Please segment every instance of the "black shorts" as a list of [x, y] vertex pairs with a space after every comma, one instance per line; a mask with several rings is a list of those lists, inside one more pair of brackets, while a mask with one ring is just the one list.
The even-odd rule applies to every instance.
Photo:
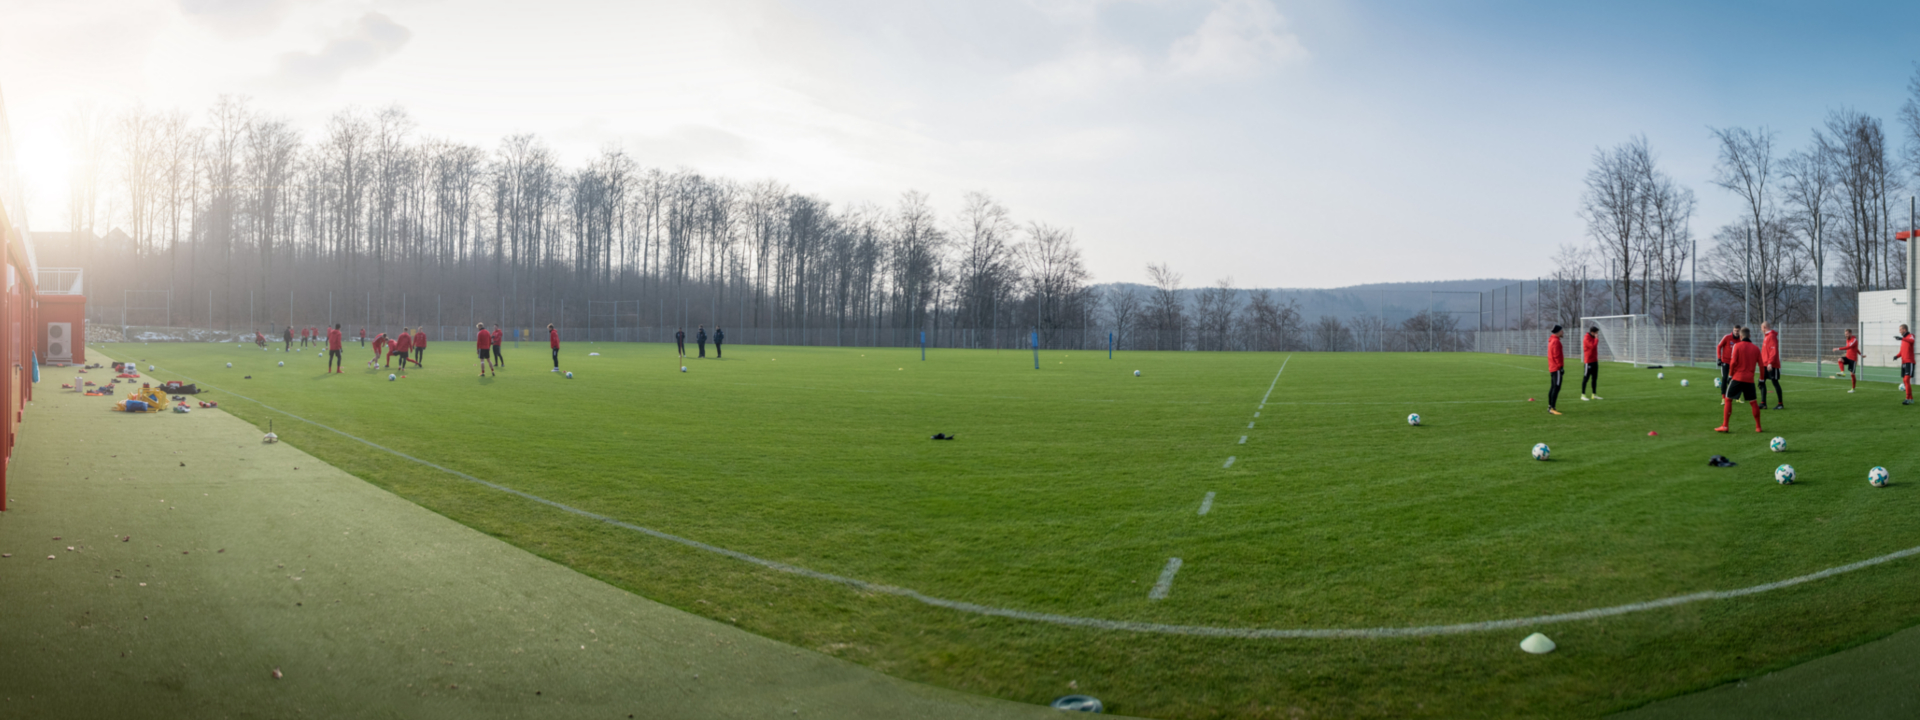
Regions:
[[1776, 382], [1780, 379], [1781, 373], [1781, 368], [1769, 368], [1764, 371], [1763, 377], [1760, 380], [1771, 380]]
[[1914, 363], [1902, 363], [1900, 373], [1902, 378], [1914, 376], [1915, 365]]
[[1854, 372], [1858, 363], [1854, 360], [1842, 358], [1838, 360], [1839, 367], [1849, 372]]
[[1597, 375], [1598, 366], [1598, 362], [1588, 362], [1584, 364], [1584, 370], [1587, 375]]
[[490, 360], [491, 356], [490, 353], [490, 349], [478, 349], [478, 359], [482, 361]]
[[1758, 396], [1755, 383], [1738, 381], [1729, 382], [1727, 396], [1730, 400], [1741, 401], [1756, 401]]

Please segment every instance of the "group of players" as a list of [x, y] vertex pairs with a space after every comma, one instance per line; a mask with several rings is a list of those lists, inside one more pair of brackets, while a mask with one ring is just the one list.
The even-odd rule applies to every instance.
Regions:
[[[424, 328], [404, 328], [393, 337], [382, 331], [372, 339], [373, 357], [368, 363], [369, 368], [390, 368], [397, 357], [402, 373], [410, 360], [416, 368], [423, 367], [424, 354], [428, 341]], [[324, 338], [328, 360], [327, 371], [335, 374], [344, 373], [343, 343], [345, 338], [340, 323], [330, 328], [305, 328], [297, 331], [301, 348], [320, 344]], [[476, 344], [481, 365], [480, 375], [497, 374], [496, 368], [504, 365], [504, 331], [496, 324], [490, 329], [483, 323], [476, 323]], [[552, 372], [559, 372], [560, 335], [554, 325], [548, 324], [549, 341], [553, 364]], [[285, 351], [292, 352], [296, 330], [289, 325], [284, 332]], [[268, 342], [263, 334], [256, 332], [256, 344], [264, 348]], [[359, 332], [359, 342], [364, 348], [369, 342], [363, 327]]]
[[[1771, 381], [1776, 399], [1773, 410], [1784, 410], [1784, 389], [1780, 386], [1781, 360], [1778, 333], [1768, 322], [1762, 322], [1762, 344], [1757, 347], [1752, 342], [1750, 329], [1736, 324], [1716, 345], [1716, 358], [1721, 374], [1720, 382], [1723, 422], [1714, 432], [1728, 432], [1733, 404], [1742, 400], [1750, 406], [1756, 432], [1764, 432], [1760, 416], [1767, 403], [1767, 383]], [[1584, 366], [1580, 395], [1581, 401], [1598, 400], [1598, 339], [1599, 327], [1587, 328], [1582, 339], [1582, 359]], [[1563, 415], [1557, 408], [1557, 401], [1564, 378], [1564, 353], [1561, 338], [1562, 326], [1556, 324], [1551, 328], [1548, 346], [1549, 385], [1548, 410], [1553, 415]], [[1915, 337], [1904, 323], [1899, 329], [1899, 359], [1901, 363], [1901, 384], [1906, 396], [1902, 404], [1913, 405], [1912, 388], [1915, 371]], [[1832, 349], [1842, 354], [1838, 364], [1848, 375], [1852, 383], [1849, 394], [1857, 390], [1857, 368], [1861, 350], [1859, 340], [1852, 329], [1846, 329], [1844, 346]]]

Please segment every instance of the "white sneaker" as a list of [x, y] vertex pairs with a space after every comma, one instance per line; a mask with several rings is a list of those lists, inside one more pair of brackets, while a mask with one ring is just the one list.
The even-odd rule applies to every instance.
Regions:
[[1602, 399], [1601, 397], [1596, 394], [1592, 396], [1593, 401], [1594, 400], [1598, 400]]
[[1849, 389], [1847, 392], [1850, 394], [1854, 393], [1856, 391], [1853, 389]]
[[1590, 399], [1584, 394], [1583, 394], [1578, 397], [1582, 401], [1587, 401]]

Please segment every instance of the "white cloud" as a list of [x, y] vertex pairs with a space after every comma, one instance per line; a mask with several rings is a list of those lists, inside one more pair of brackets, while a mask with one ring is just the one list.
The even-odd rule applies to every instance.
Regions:
[[1205, 75], [1235, 74], [1306, 60], [1309, 54], [1297, 36], [1287, 31], [1285, 20], [1273, 6], [1264, 0], [1224, 0], [1213, 9], [1194, 32], [1174, 42], [1169, 53], [1169, 66], [1178, 74]]
[[295, 4], [295, 0], [178, 0], [178, 6], [183, 16], [195, 23], [208, 27], [229, 38], [245, 37], [265, 34], [277, 29]]
[[295, 87], [332, 84], [349, 70], [371, 66], [399, 51], [411, 38], [412, 32], [380, 12], [368, 12], [343, 31], [330, 39], [317, 52], [292, 52], [281, 55], [273, 79], [278, 84]]
[[1101, 13], [1130, 5], [1151, 7], [1176, 16], [1167, 6], [1182, 7], [1196, 3], [1163, 3], [1141, 0], [1130, 2], [1094, 2], [1081, 0], [1043, 4], [1043, 13], [1063, 26], [1072, 38], [1061, 55], [1023, 70], [1015, 78], [1016, 84], [1034, 95], [1045, 97], [1084, 97], [1141, 81], [1175, 81], [1248, 75], [1305, 61], [1310, 55], [1298, 36], [1288, 30], [1286, 20], [1268, 0], [1212, 0], [1197, 4], [1206, 9], [1191, 31], [1167, 41], [1148, 43], [1104, 21]]

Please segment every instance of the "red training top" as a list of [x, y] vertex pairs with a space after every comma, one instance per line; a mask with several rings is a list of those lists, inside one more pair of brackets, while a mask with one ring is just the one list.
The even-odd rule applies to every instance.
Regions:
[[364, 327], [359, 330], [359, 335], [362, 340], [366, 339], [366, 332]]
[[1729, 333], [1720, 340], [1716, 347], [1716, 360], [1722, 363], [1727, 363], [1731, 361], [1730, 351], [1733, 345], [1739, 341], [1738, 333]]
[[377, 353], [381, 352], [384, 347], [389, 343], [389, 339], [384, 332], [377, 335], [373, 341], [373, 346]]
[[1582, 349], [1583, 363], [1597, 363], [1598, 340], [1596, 335], [1592, 333], [1583, 334]]
[[1910, 333], [1903, 337], [1900, 341], [1898, 356], [1901, 362], [1906, 363], [1911, 363], [1915, 362], [1915, 336]]
[[1551, 335], [1548, 342], [1548, 354], [1549, 372], [1559, 372], [1563, 370], [1564, 360], [1564, 354], [1561, 340], [1558, 335]]
[[342, 334], [340, 330], [336, 328], [334, 329], [329, 329], [327, 334], [328, 348], [331, 351], [338, 351], [342, 350]]
[[1749, 341], [1741, 340], [1733, 345], [1729, 353], [1730, 359], [1730, 380], [1750, 383], [1754, 380], [1756, 367], [1760, 363], [1761, 355], [1760, 350]]
[[1764, 334], [1761, 352], [1761, 362], [1767, 369], [1780, 369], [1781, 363], [1777, 331], [1769, 330]]
[[491, 332], [493, 346], [503, 346], [504, 334], [502, 330], [496, 327]]
[[397, 335], [393, 345], [393, 352], [406, 353], [411, 349], [412, 342], [410, 333], [402, 332]]
[[414, 334], [412, 340], [412, 346], [415, 348], [420, 348], [424, 349], [427, 345], [427, 337], [423, 330], [417, 330]]
[[1842, 347], [1833, 349], [1836, 351], [1843, 351], [1843, 356], [1850, 361], [1858, 361], [1860, 349], [1859, 340], [1858, 336], [1847, 339], [1846, 343]]
[[549, 332], [550, 338], [550, 347], [556, 350], [560, 348], [560, 343], [557, 330], [556, 328], [550, 328]]
[[492, 336], [488, 331], [483, 328], [477, 330], [476, 345], [477, 349], [483, 351], [490, 349], [492, 342]]

